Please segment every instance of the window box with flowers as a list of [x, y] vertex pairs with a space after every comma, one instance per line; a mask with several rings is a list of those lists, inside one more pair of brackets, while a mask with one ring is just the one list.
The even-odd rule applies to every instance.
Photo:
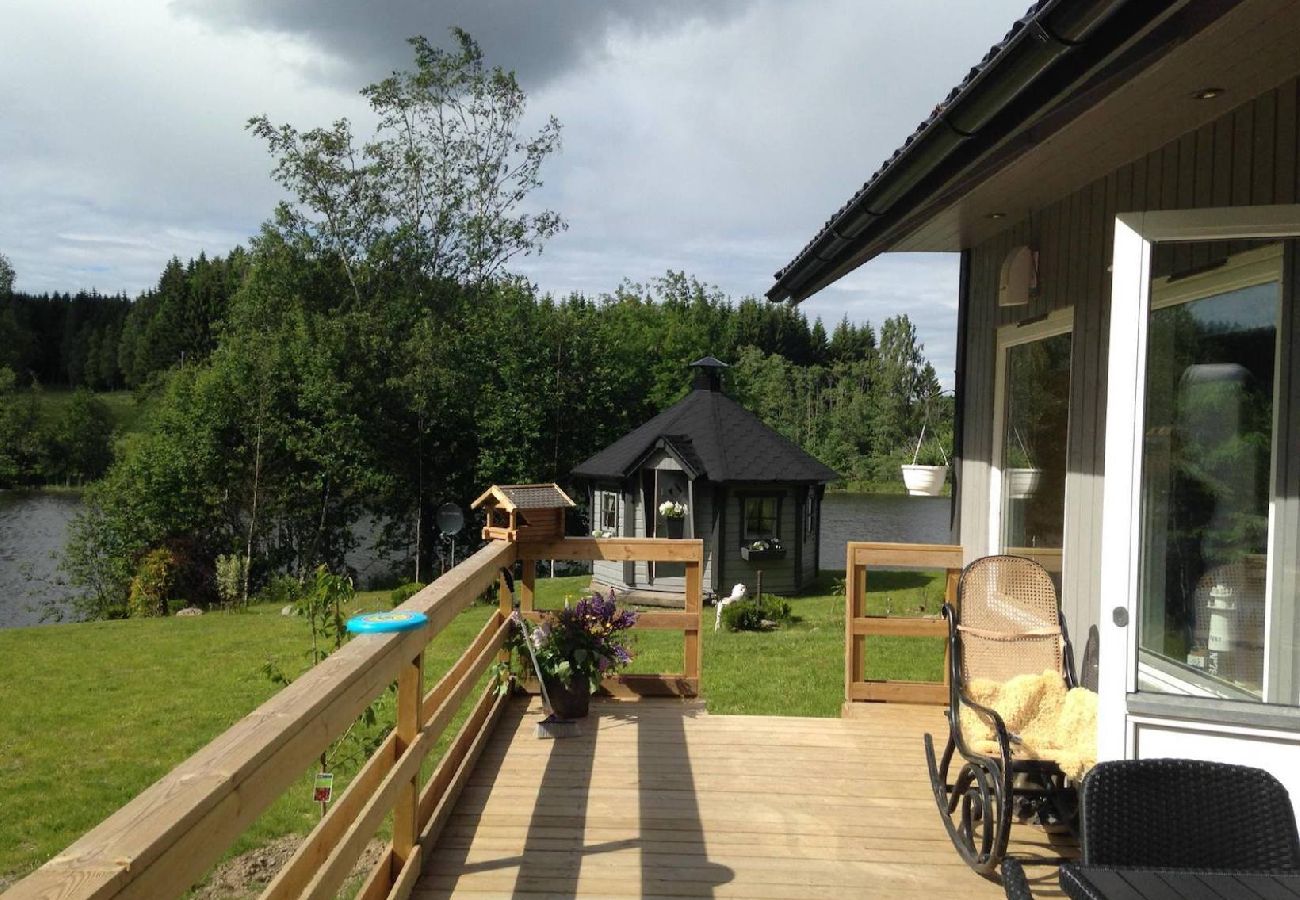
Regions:
[[766, 540], [755, 540], [742, 545], [740, 550], [742, 558], [748, 561], [757, 561], [783, 559], [786, 555], [786, 550], [779, 540], [774, 538]]

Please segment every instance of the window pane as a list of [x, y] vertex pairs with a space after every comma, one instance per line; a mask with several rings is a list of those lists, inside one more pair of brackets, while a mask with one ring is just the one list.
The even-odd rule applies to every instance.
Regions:
[[612, 492], [602, 492], [602, 528], [606, 530], [616, 530], [617, 526], [617, 505], [618, 495]]
[[1280, 256], [1275, 246], [1241, 252], [1226, 259], [1222, 250], [1198, 271], [1178, 275], [1177, 260], [1202, 258], [1214, 245], [1156, 247], [1146, 366], [1139, 553], [1139, 642], [1146, 671], [1140, 687], [1149, 691], [1262, 699], [1269, 524], [1268, 520], [1273, 440], [1275, 362], [1280, 304]]
[[1002, 475], [1001, 520], [1001, 544], [1005, 552], [1036, 558], [1059, 580], [1063, 531], [1071, 356], [1071, 333], [1065, 333], [1006, 348], [1004, 412], [1000, 467]]
[[744, 499], [744, 539], [776, 537], [776, 513], [777, 499], [773, 497], [754, 497]]

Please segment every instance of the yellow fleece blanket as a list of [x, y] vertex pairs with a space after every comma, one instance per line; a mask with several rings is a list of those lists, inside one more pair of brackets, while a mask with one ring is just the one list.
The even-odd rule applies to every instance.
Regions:
[[[1015, 757], [1054, 760], [1070, 779], [1077, 780], [1096, 763], [1096, 734], [1097, 696], [1095, 692], [1082, 688], [1067, 689], [1060, 673], [1046, 671], [1040, 675], [1019, 675], [1005, 682], [974, 678], [966, 687], [968, 696], [975, 702], [998, 711], [1010, 733], [1018, 737], [1020, 742], [1012, 741], [1012, 752]], [[969, 746], [977, 752], [997, 756], [998, 745], [992, 728], [974, 711], [964, 707], [959, 711], [962, 732]]]

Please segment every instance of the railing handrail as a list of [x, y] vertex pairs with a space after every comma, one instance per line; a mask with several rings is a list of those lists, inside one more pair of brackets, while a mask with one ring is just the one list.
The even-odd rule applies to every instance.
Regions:
[[398, 684], [396, 726], [269, 885], [263, 897], [333, 897], [384, 816], [393, 811], [393, 840], [358, 897], [406, 897], [482, 745], [500, 714], [503, 700], [490, 691], [479, 700], [427, 784], [421, 786], [420, 765], [501, 649], [509, 631], [510, 601], [504, 590], [488, 622], [445, 676], [427, 693], [423, 691], [423, 655], [427, 644], [519, 559], [524, 561], [523, 613], [533, 612], [533, 560], [546, 558], [676, 561], [686, 566], [685, 611], [648, 613], [640, 628], [682, 630], [685, 661], [682, 674], [623, 676], [635, 691], [699, 692], [703, 543], [699, 540], [573, 538], [531, 543], [492, 541], [397, 608], [426, 614], [429, 623], [409, 632], [360, 635], [292, 682], [11, 889], [5, 898], [153, 898], [179, 895], [217, 861], [244, 830], [312, 765], [314, 760], [395, 680]]
[[493, 541], [406, 601], [399, 609], [425, 613], [430, 621], [422, 628], [406, 632], [358, 636], [280, 691], [12, 888], [5, 897], [169, 897], [195, 882], [219, 858], [245, 828], [308, 769], [314, 759], [339, 736], [453, 618], [496, 582], [500, 568], [516, 561], [516, 544]]

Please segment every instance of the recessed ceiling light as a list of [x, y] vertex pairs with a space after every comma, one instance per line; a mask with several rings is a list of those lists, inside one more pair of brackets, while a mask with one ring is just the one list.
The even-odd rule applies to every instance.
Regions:
[[1198, 100], [1209, 100], [1217, 98], [1224, 93], [1224, 89], [1219, 87], [1206, 87], [1197, 90], [1192, 93], [1192, 98]]
[[1005, 218], [1006, 214], [1005, 212], [989, 212], [985, 217], [991, 220], [996, 220], [1000, 219]]

